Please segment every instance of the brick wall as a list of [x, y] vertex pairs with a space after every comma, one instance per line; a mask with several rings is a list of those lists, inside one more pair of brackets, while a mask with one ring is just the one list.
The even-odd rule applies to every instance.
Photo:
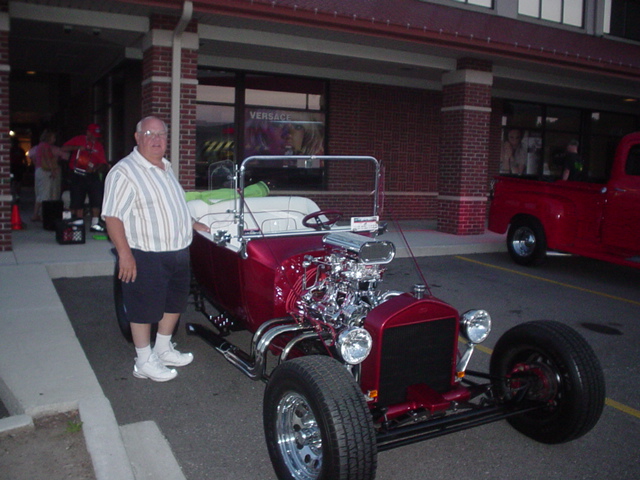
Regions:
[[[488, 75], [452, 75], [443, 84], [443, 107], [441, 119], [441, 142], [439, 165], [439, 192], [438, 229], [445, 232], [461, 235], [482, 234], [485, 229], [488, 188], [489, 187], [488, 170], [490, 146], [491, 100], [491, 87]], [[462, 59], [457, 65], [462, 74], [468, 71], [490, 73], [491, 65], [486, 62], [470, 59]]]
[[[439, 92], [397, 87], [391, 87], [343, 81], [331, 81], [329, 98], [328, 139], [328, 153], [338, 155], [372, 155], [380, 161], [384, 172], [384, 195], [381, 214], [383, 218], [393, 220], [420, 219], [434, 219], [436, 215], [437, 175], [441, 97]], [[361, 201], [353, 194], [342, 199], [343, 210], [348, 210], [349, 202]], [[330, 181], [334, 183], [336, 178], [350, 176], [349, 172], [334, 172], [330, 175]]]
[[181, 127], [180, 142], [180, 171], [179, 169], [180, 182], [185, 190], [193, 190], [195, 186], [196, 135], [196, 105], [197, 85], [195, 82], [197, 79], [197, 68], [198, 52], [193, 50], [183, 49], [182, 54], [182, 80], [186, 79], [193, 80], [193, 83], [183, 83], [181, 88], [180, 117]]
[[142, 116], [155, 115], [168, 123], [170, 119], [171, 83], [158, 81], [152, 77], [161, 77], [170, 78], [171, 74], [171, 48], [160, 46], [152, 46], [143, 52], [143, 72], [142, 103]]
[[[143, 53], [142, 116], [156, 115], [167, 123], [169, 129], [180, 128], [180, 137], [179, 180], [185, 190], [195, 189], [195, 169], [196, 147], [195, 133], [196, 115], [197, 61], [197, 51], [183, 48], [181, 54], [180, 122], [179, 126], [171, 126], [171, 88], [172, 60], [172, 48], [168, 46], [153, 45]], [[159, 15], [152, 15], [151, 20], [151, 29], [173, 31], [179, 19], [175, 17]], [[194, 33], [197, 29], [197, 22], [191, 21], [185, 31]], [[170, 139], [167, 145], [167, 155], [171, 150]]]

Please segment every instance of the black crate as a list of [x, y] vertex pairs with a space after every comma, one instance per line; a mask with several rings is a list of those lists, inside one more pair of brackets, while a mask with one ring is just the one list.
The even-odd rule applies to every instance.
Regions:
[[60, 200], [53, 200], [49, 201], [42, 201], [42, 208], [43, 228], [46, 230], [56, 230], [57, 221], [61, 220], [63, 215], [63, 202]]
[[84, 244], [86, 239], [84, 220], [70, 220], [64, 219], [56, 221], [56, 240], [60, 245], [73, 244]]

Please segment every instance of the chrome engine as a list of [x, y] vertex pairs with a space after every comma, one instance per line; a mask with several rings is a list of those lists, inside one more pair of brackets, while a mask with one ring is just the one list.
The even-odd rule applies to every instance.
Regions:
[[395, 255], [395, 246], [390, 242], [377, 240], [350, 232], [327, 234], [323, 240], [327, 254], [321, 257], [306, 256], [303, 263], [304, 273], [301, 298], [298, 304], [300, 317], [314, 319], [336, 331], [349, 327], [361, 327], [368, 312], [381, 303], [402, 292], [381, 292], [377, 287], [382, 281], [385, 265], [392, 261]]

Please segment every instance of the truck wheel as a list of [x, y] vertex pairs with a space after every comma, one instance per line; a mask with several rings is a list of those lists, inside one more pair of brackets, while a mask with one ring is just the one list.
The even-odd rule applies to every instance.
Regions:
[[516, 219], [510, 225], [507, 236], [507, 249], [512, 259], [517, 263], [524, 266], [531, 266], [539, 264], [543, 262], [546, 256], [546, 237], [542, 226], [536, 219]]
[[491, 356], [490, 371], [495, 380], [498, 393], [507, 400], [544, 403], [544, 408], [508, 418], [509, 423], [518, 431], [540, 442], [550, 444], [563, 443], [580, 437], [590, 431], [597, 422], [604, 408], [605, 386], [603, 373], [599, 362], [593, 350], [583, 337], [570, 327], [556, 321], [535, 321], [518, 325], [505, 333], [498, 341]]
[[264, 428], [267, 446], [278, 480], [368, 480], [374, 478], [377, 466], [377, 448], [371, 415], [358, 385], [348, 371], [333, 358], [321, 356], [308, 356], [286, 361], [275, 369], [265, 390], [263, 413]]

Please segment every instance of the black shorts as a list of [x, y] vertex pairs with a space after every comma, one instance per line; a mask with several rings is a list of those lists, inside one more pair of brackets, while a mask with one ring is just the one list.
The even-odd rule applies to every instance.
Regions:
[[84, 208], [85, 199], [88, 194], [91, 209], [92, 208], [101, 208], [103, 197], [104, 185], [100, 176], [98, 173], [87, 173], [83, 175], [74, 172], [71, 173], [70, 188], [70, 209], [77, 210]]
[[136, 261], [137, 276], [134, 282], [122, 283], [123, 305], [129, 322], [136, 323], [157, 323], [161, 320], [164, 313], [181, 314], [186, 310], [190, 288], [190, 274], [189, 251], [187, 247], [183, 250], [167, 252], [146, 252], [139, 250], [131, 249]]

